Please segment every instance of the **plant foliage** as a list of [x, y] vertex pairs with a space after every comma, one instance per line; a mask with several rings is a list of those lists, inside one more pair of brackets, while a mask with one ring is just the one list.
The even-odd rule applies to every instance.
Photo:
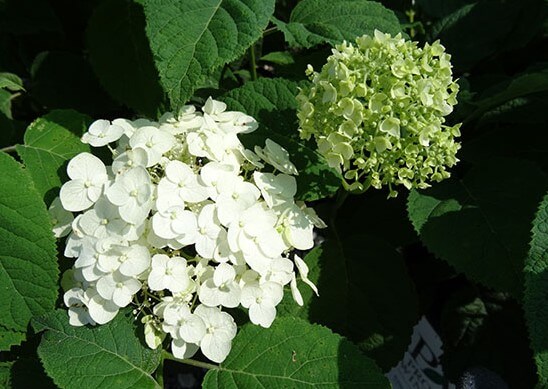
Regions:
[[[354, 0], [125, 0], [96, 1], [0, 0], [0, 301], [0, 388], [173, 388], [178, 373], [191, 374], [203, 388], [391, 387], [386, 374], [402, 360], [409, 361], [413, 327], [425, 316], [439, 335], [444, 350], [439, 362], [444, 374], [427, 371], [420, 378], [444, 386], [471, 377], [479, 385], [484, 373], [510, 387], [548, 387], [548, 110], [548, 59], [545, 48], [548, 5], [545, 0], [420, 0], [409, 2]], [[182, 194], [185, 181], [168, 178], [167, 164], [191, 171], [200, 198], [173, 204], [164, 187]], [[116, 273], [127, 256], [118, 255], [115, 269], [106, 270], [114, 248], [127, 253], [134, 244], [147, 252], [140, 257], [132, 251], [130, 261], [140, 260], [142, 269]], [[147, 182], [146, 213], [137, 222], [129, 220], [139, 213], [128, 203]], [[144, 165], [132, 191], [119, 184], [133, 163]], [[195, 235], [217, 232], [215, 247], [184, 239], [191, 228]], [[171, 285], [169, 261], [186, 264]], [[231, 162], [236, 176], [230, 180], [221, 174]], [[136, 237], [120, 241], [112, 223], [125, 233]], [[205, 185], [208, 167], [218, 174]], [[162, 141], [170, 144], [167, 150], [153, 150]], [[179, 211], [186, 217], [181, 225], [174, 221]], [[237, 305], [224, 297], [232, 289]], [[206, 224], [203, 210], [213, 210]], [[440, 143], [451, 153], [438, 151]]]

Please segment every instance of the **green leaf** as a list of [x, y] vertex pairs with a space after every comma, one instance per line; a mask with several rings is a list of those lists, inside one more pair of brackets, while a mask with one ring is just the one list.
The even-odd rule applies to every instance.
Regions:
[[8, 389], [12, 388], [11, 381], [11, 367], [13, 363], [14, 362], [0, 362], [0, 387], [7, 389]]
[[129, 309], [119, 313], [116, 318], [107, 324], [95, 328], [71, 326], [68, 321], [67, 311], [58, 310], [48, 315], [33, 320], [33, 327], [37, 332], [46, 331], [38, 348], [38, 354], [48, 374], [58, 386], [68, 389], [107, 388], [158, 388], [158, 385], [151, 375], [159, 365], [161, 357], [161, 350], [150, 350], [141, 339], [137, 337], [133, 317]]
[[233, 387], [250, 388], [256, 387], [271, 388], [336, 387], [389, 388], [390, 384], [372, 360], [362, 355], [355, 346], [327, 328], [307, 323], [303, 320], [292, 318], [278, 318], [268, 330], [249, 324], [243, 327], [233, 341], [233, 349], [225, 361], [216, 369], [207, 372], [202, 388], [208, 389]]
[[[494, 158], [515, 158], [527, 160], [534, 162], [548, 175], [548, 160], [546, 156], [548, 152], [548, 133], [545, 129], [545, 125], [548, 121], [548, 112], [545, 108], [548, 104], [548, 93], [545, 98], [522, 98], [513, 100], [506, 105], [483, 115], [477, 127], [473, 138], [467, 140], [465, 146], [459, 153], [460, 160], [475, 164], [482, 164]], [[526, 139], [516, 138], [516, 133], [526, 127], [528, 132]], [[512, 103], [521, 102], [516, 107], [512, 108]], [[515, 139], [511, 143], [509, 139]]]
[[0, 186], [0, 256], [0, 300], [3, 306], [0, 312], [0, 326], [19, 332], [25, 332], [31, 317], [49, 312], [54, 308], [58, 287], [58, 269], [56, 255], [55, 239], [51, 230], [50, 219], [40, 196], [34, 187], [31, 177], [14, 159], [4, 153], [0, 153]]
[[415, 229], [428, 249], [439, 257], [447, 261], [459, 271], [465, 273], [469, 278], [499, 291], [509, 292], [519, 299], [522, 295], [523, 275], [523, 264], [527, 254], [530, 226], [537, 203], [548, 187], [548, 181], [545, 175], [536, 165], [526, 161], [507, 159], [494, 159], [469, 171], [462, 180], [454, 179], [447, 180], [428, 190], [411, 192], [408, 201], [408, 213]]
[[286, 293], [283, 304], [280, 308], [280, 315], [298, 316], [329, 327], [348, 338], [359, 346], [362, 351], [372, 358], [386, 371], [398, 362], [407, 348], [412, 329], [418, 319], [418, 303], [413, 284], [408, 276], [402, 256], [390, 245], [376, 237], [360, 234], [343, 239], [340, 246], [335, 240], [329, 239], [313, 250], [304, 258], [310, 269], [310, 279], [315, 282], [319, 290], [319, 297], [315, 296], [304, 283], [299, 287], [306, 305], [301, 309], [292, 301], [290, 293]]
[[5, 351], [10, 350], [11, 346], [15, 345], [19, 345], [20, 343], [26, 339], [26, 333], [19, 331], [14, 331], [7, 329], [4, 327], [0, 326], [0, 351]]
[[265, 138], [270, 138], [288, 150], [291, 159], [299, 172], [297, 179], [298, 189], [297, 198], [306, 201], [312, 201], [333, 195], [341, 184], [341, 178], [325, 161], [315, 150], [315, 143], [307, 142], [299, 138], [296, 114], [296, 102], [295, 97], [298, 92], [298, 83], [279, 78], [273, 79], [267, 79], [263, 78], [253, 82], [249, 82], [237, 89], [232, 90], [222, 98], [231, 109], [245, 112], [259, 121], [259, 129], [252, 133], [243, 135], [240, 138], [246, 147], [253, 149], [254, 145], [264, 146]]
[[11, 104], [12, 94], [9, 92], [5, 90], [0, 90], [0, 114], [2, 114], [9, 119], [12, 119], [11, 108]]
[[106, 112], [110, 112], [118, 107], [100, 85], [88, 61], [81, 56], [70, 52], [51, 51], [41, 53], [37, 55], [31, 67], [32, 84], [29, 88], [29, 94], [47, 109], [73, 109], [91, 115], [102, 115]]
[[25, 123], [13, 119], [11, 111], [11, 102], [13, 95], [9, 91], [0, 89], [0, 147], [10, 146], [18, 142], [20, 138], [20, 133], [24, 132]]
[[33, 179], [39, 194], [44, 198], [45, 202], [49, 204], [58, 193], [59, 188], [63, 182], [67, 180], [65, 169], [65, 162], [81, 152], [90, 151], [89, 146], [81, 142], [79, 136], [85, 132], [90, 122], [90, 118], [75, 111], [69, 110], [56, 110], [36, 120], [28, 127], [24, 137], [24, 145], [17, 145], [16, 150], [21, 157]]
[[336, 44], [346, 40], [354, 43], [355, 38], [367, 34], [371, 35], [376, 29], [386, 33], [396, 34], [402, 31], [398, 19], [394, 13], [377, 2], [361, 0], [302, 0], [292, 11], [288, 24], [275, 19], [274, 22], [283, 33], [287, 42], [293, 47], [303, 47], [307, 48], [324, 43]]
[[477, 107], [476, 111], [472, 113], [468, 120], [479, 117], [488, 111], [499, 106], [508, 101], [531, 94], [541, 92], [548, 91], [548, 68], [541, 71], [525, 73], [518, 76], [493, 87], [496, 92], [487, 90], [486, 94], [490, 92], [490, 95], [473, 102]]
[[0, 72], [0, 89], [5, 88], [12, 91], [17, 91], [22, 90], [24, 91], [23, 83], [21, 79], [16, 75], [11, 73]]
[[141, 113], [151, 117], [156, 117], [163, 99], [163, 91], [159, 83], [159, 78], [145, 32], [145, 19], [142, 5], [132, 0], [116, 0], [101, 3], [95, 10], [89, 22], [87, 32], [87, 38], [90, 55], [90, 61], [102, 85], [115, 99]]
[[287, 65], [295, 63], [295, 61], [291, 53], [283, 51], [284, 52], [278, 51], [276, 52], [271, 52], [261, 57], [260, 60], [267, 62], [271, 62], [271, 63], [283, 65]]
[[191, 97], [202, 76], [213, 68], [223, 65], [238, 58], [250, 46], [259, 39], [274, 10], [275, 0], [145, 0], [145, 12], [147, 23], [147, 32], [156, 64], [160, 74], [161, 82], [171, 101], [172, 109], [177, 109]]
[[535, 360], [537, 365], [538, 373], [540, 383], [544, 386], [548, 385], [548, 307], [546, 303], [548, 296], [548, 196], [546, 195], [540, 204], [535, 218], [533, 222], [532, 235], [530, 246], [529, 254], [525, 263], [525, 288], [524, 305], [525, 315], [529, 329], [530, 338]]

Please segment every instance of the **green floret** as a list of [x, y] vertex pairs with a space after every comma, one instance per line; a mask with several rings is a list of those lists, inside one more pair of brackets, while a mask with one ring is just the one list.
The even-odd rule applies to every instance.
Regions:
[[307, 74], [312, 82], [310, 86], [302, 89], [297, 97], [299, 105], [300, 136], [308, 140], [312, 135], [317, 143], [319, 152], [325, 157], [329, 165], [344, 173], [346, 190], [363, 191], [371, 186], [378, 189], [385, 185], [389, 186], [391, 197], [398, 194], [391, 186], [400, 184], [408, 188], [427, 188], [433, 180], [438, 182], [451, 176], [447, 169], [457, 163], [456, 153], [460, 147], [454, 138], [460, 136], [460, 124], [450, 127], [444, 124], [446, 116], [451, 113], [457, 101], [458, 85], [452, 78], [450, 56], [438, 41], [421, 49], [416, 42], [406, 41], [399, 33], [396, 37], [376, 31], [373, 37], [365, 35], [356, 39], [356, 45], [344, 42], [336, 47], [319, 73], [308, 67]]

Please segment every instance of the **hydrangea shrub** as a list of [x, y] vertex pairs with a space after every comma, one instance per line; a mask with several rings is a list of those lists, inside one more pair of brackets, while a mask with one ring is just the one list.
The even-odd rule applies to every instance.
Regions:
[[[16, 0], [0, 8], [0, 142], [0, 388], [58, 387], [65, 389], [169, 389], [191, 374], [204, 389], [324, 387], [390, 388], [397, 364], [425, 387], [479, 381], [488, 376], [503, 386], [525, 388], [548, 386], [548, 311], [545, 307], [548, 267], [546, 130], [547, 74], [545, 60], [545, 0], [439, 4], [431, 1], [380, 3], [367, 0], [118, 0], [83, 2]], [[428, 359], [429, 371], [408, 370], [424, 363], [423, 342], [406, 354], [420, 316], [429, 318], [442, 343], [443, 357]]]

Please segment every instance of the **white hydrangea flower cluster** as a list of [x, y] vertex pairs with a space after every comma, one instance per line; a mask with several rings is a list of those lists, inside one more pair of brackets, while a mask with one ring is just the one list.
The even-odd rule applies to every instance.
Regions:
[[185, 106], [177, 116], [167, 112], [159, 121], [117, 119], [111, 122], [104, 120], [95, 121], [81, 139], [94, 147], [108, 146], [114, 156], [110, 167], [90, 153], [80, 153], [69, 162], [67, 172], [70, 180], [62, 186], [59, 197], [50, 208], [56, 236], [68, 235], [64, 256], [76, 258], [73, 268], [63, 276], [64, 301], [69, 309], [69, 321], [74, 326], [104, 324], [113, 319], [121, 308], [134, 304], [136, 315], [144, 311], [145, 339], [151, 348], [160, 347], [167, 333], [171, 338], [171, 350], [177, 358], [189, 358], [199, 349], [213, 362], [222, 362], [229, 353], [237, 326], [226, 308], [246, 307], [252, 323], [268, 328], [276, 317], [276, 307], [282, 299], [284, 286], [289, 286], [295, 301], [302, 305], [302, 297], [297, 287], [297, 275], [317, 293], [317, 289], [307, 277], [309, 267], [292, 250], [306, 250], [313, 247], [313, 227], [326, 227], [311, 208], [295, 200], [297, 171], [285, 149], [267, 138], [265, 148], [256, 147], [254, 152], [244, 148], [237, 135], [254, 131], [259, 126], [253, 118], [240, 112], [226, 111], [226, 104], [209, 98], [200, 113], [192, 106]]
[[391, 198], [397, 195], [394, 185], [403, 185], [408, 189], [429, 187], [432, 181], [439, 182], [451, 176], [448, 169], [457, 163], [456, 154], [461, 145], [455, 139], [460, 136], [460, 124], [449, 126], [445, 124], [445, 116], [449, 115], [457, 102], [458, 84], [453, 80], [450, 56], [438, 41], [420, 48], [416, 42], [406, 40], [399, 34], [394, 37], [376, 30], [373, 36], [365, 35], [357, 38], [355, 44], [344, 42], [334, 48], [320, 72], [315, 72], [310, 64], [307, 73], [312, 83], [301, 90], [297, 98], [299, 104], [298, 113], [301, 137], [307, 139], [314, 137], [319, 151], [326, 159], [329, 165], [344, 174], [346, 189], [359, 192], [371, 187], [379, 189], [383, 186], [388, 186]]

